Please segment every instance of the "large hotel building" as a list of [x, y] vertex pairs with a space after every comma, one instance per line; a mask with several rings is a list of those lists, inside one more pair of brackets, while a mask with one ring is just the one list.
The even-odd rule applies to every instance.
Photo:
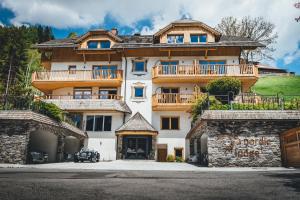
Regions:
[[156, 159], [162, 161], [170, 154], [185, 159], [190, 155], [190, 142], [186, 137], [191, 128], [191, 108], [201, 90], [209, 81], [222, 77], [236, 77], [242, 81], [242, 91], [247, 91], [258, 80], [258, 71], [256, 66], [251, 64], [244, 64], [240, 58], [242, 50], [252, 50], [264, 45], [246, 38], [222, 35], [219, 31], [201, 22], [188, 19], [171, 22], [153, 35], [119, 35], [117, 29], [107, 30], [100, 29], [92, 30], [79, 37], [53, 40], [36, 45], [42, 55], [42, 62], [44, 70], [33, 74], [32, 85], [45, 94], [44, 101], [54, 103], [62, 109], [67, 111], [78, 127], [86, 132], [88, 136], [84, 143], [85, 147], [97, 150], [101, 153], [101, 160], [130, 159]]

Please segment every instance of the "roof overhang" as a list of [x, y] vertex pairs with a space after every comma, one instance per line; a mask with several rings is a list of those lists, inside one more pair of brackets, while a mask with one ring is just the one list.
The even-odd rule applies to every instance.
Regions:
[[122, 42], [122, 39], [116, 35], [113, 34], [109, 31], [101, 29], [97, 30], [93, 30], [89, 31], [85, 34], [78, 38], [75, 42], [78, 43], [82, 42], [85, 39], [91, 36], [100, 35], [105, 35], [117, 42]]
[[208, 31], [214, 35], [220, 37], [221, 35], [221, 33], [213, 28], [204, 23], [198, 21], [194, 21], [194, 22], [185, 23], [175, 22], [171, 23], [154, 34], [154, 37], [158, 37], [160, 36], [172, 28], [177, 27], [199, 27], [204, 29]]
[[158, 135], [158, 132], [156, 131], [116, 131], [116, 135], [120, 136], [121, 135], [145, 135], [154, 136]]

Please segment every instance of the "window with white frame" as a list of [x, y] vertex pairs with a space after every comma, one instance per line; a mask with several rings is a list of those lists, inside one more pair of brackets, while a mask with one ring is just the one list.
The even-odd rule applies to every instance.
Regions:
[[88, 115], [86, 119], [86, 131], [111, 131], [112, 121], [112, 116], [94, 115]]
[[146, 98], [146, 93], [145, 95], [146, 87], [143, 83], [136, 83], [132, 85], [132, 91], [131, 95], [133, 99], [142, 99]]
[[206, 43], [207, 41], [207, 34], [191, 34], [190, 37], [191, 43]]
[[175, 35], [167, 35], [167, 43], [173, 44], [171, 43], [182, 44], [184, 41], [184, 35], [182, 34], [179, 34]]

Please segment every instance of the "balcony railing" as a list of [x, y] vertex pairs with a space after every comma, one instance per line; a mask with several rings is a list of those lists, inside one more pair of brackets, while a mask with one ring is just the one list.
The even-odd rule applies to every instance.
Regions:
[[209, 64], [204, 64], [206, 65], [157, 65], [153, 67], [153, 78], [160, 77], [176, 76], [177, 77], [191, 77], [198, 76], [202, 77], [209, 76], [258, 76], [258, 70], [256, 66], [251, 64], [238, 64], [234, 65], [222, 64], [213, 65]]
[[122, 70], [112, 70], [106, 69], [104, 70], [65, 70], [47, 71], [35, 72], [32, 77], [32, 81], [81, 81], [94, 80], [92, 81], [99, 80], [122, 80]]
[[85, 95], [81, 96], [65, 95], [50, 95], [39, 97], [36, 98], [39, 99], [43, 101], [48, 103], [52, 103], [56, 105], [60, 108], [64, 110], [71, 111], [78, 111], [97, 110], [108, 111], [114, 110], [122, 112], [131, 112], [129, 111], [127, 106], [124, 106], [126, 102], [122, 101], [122, 97], [118, 95], [113, 95], [107, 94], [109, 95]]
[[162, 93], [160, 94], [154, 94], [152, 97], [152, 106], [154, 110], [167, 110], [171, 109], [178, 110], [186, 110], [190, 108], [193, 104], [197, 98], [197, 94], [192, 94], [172, 93]]
[[122, 100], [122, 96], [117, 95], [113, 94], [104, 94], [106, 95], [100, 94], [102, 95], [46, 95], [39, 98], [46, 100], [80, 100], [98, 100], [96, 99], [103, 100], [109, 99], [114, 100]]

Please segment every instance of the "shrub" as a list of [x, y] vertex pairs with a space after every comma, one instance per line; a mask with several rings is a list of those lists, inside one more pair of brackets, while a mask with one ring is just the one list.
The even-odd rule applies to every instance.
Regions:
[[40, 113], [45, 115], [55, 120], [60, 122], [62, 121], [64, 117], [64, 113], [59, 107], [52, 103], [46, 103], [42, 101], [35, 101], [33, 105], [33, 109]]
[[197, 97], [197, 99], [195, 103], [193, 104], [192, 109], [192, 120], [194, 123], [197, 119], [197, 116], [201, 114], [202, 114], [203, 110], [207, 107], [208, 103], [207, 105], [207, 94], [199, 94]]
[[184, 162], [183, 158], [181, 157], [176, 157], [176, 162]]
[[241, 81], [237, 79], [228, 77], [224, 77], [224, 78], [217, 79], [212, 81], [207, 84], [207, 90], [210, 94], [215, 95], [228, 95], [229, 92], [233, 92], [234, 95], [238, 94], [241, 88]]
[[168, 155], [166, 160], [168, 161], [166, 162], [174, 162], [175, 160], [174, 156], [170, 154]]

